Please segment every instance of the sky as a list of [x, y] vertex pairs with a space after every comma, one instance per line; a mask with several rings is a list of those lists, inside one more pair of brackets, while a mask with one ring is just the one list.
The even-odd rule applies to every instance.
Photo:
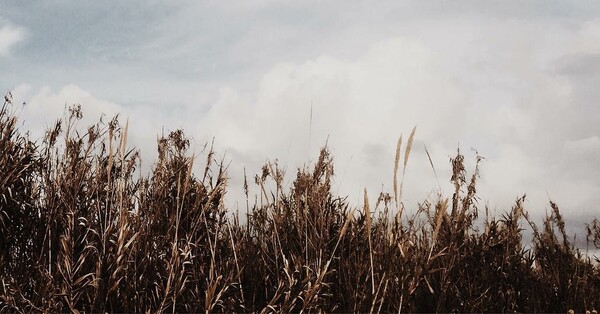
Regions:
[[[404, 183], [403, 201], [409, 209], [435, 195], [438, 180], [443, 191], [451, 191], [449, 159], [459, 147], [472, 169], [477, 151], [483, 158], [479, 188], [480, 204], [501, 215], [520, 195], [527, 194], [526, 210], [540, 218], [549, 210], [548, 199], [556, 200], [567, 220], [581, 226], [597, 213], [600, 196], [600, 3], [595, 1], [295, 1], [75, 1], [65, 0], [31, 1], [3, 0], [0, 12], [0, 92], [12, 91], [15, 101], [28, 103], [19, 113], [24, 125], [34, 136], [64, 114], [65, 105], [79, 103], [84, 109], [83, 125], [97, 121], [100, 116], [118, 114], [129, 121], [129, 143], [141, 149], [143, 165], [149, 170], [156, 156], [156, 138], [165, 130], [184, 129], [197, 151], [214, 138], [216, 150], [230, 163], [229, 204], [246, 204], [242, 197], [243, 168], [252, 177], [266, 160], [277, 160], [287, 173], [289, 184], [297, 169], [314, 163], [320, 148], [327, 143], [333, 155], [337, 174], [332, 188], [352, 204], [361, 204], [364, 187], [374, 200], [380, 191], [391, 191], [396, 140], [402, 134], [406, 138], [415, 125], [417, 129]], [[423, 147], [427, 146], [438, 175], [434, 175]]]

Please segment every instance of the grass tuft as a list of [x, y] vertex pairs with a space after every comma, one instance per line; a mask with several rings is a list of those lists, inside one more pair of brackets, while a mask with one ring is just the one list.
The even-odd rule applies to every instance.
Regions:
[[[212, 144], [199, 154], [189, 154], [190, 142], [179, 129], [157, 139], [158, 158], [149, 174], [139, 174], [140, 154], [127, 146], [128, 122], [122, 128], [117, 116], [107, 124], [100, 122], [80, 132], [79, 122], [83, 114], [79, 106], [71, 107], [66, 117], [57, 121], [38, 142], [19, 130], [10, 93], [0, 108], [0, 306], [0, 312], [368, 312], [578, 312], [600, 308], [600, 269], [598, 262], [581, 253], [568, 233], [558, 205], [550, 201], [551, 211], [539, 227], [533, 222], [524, 206], [525, 196], [517, 198], [514, 205], [501, 216], [479, 218], [477, 190], [480, 156], [474, 170], [468, 174], [460, 151], [451, 159], [453, 195], [437, 195], [437, 199], [428, 199], [403, 215], [402, 188], [416, 128], [411, 131], [404, 154], [401, 185], [397, 186], [402, 139], [398, 139], [394, 167], [393, 196], [381, 192], [373, 207], [365, 188], [363, 211], [349, 205], [345, 198], [331, 191], [335, 165], [326, 147], [322, 148], [313, 168], [298, 168], [290, 185], [283, 185], [285, 174], [276, 161], [267, 163], [255, 177], [260, 196], [249, 195], [249, 183], [244, 172], [247, 223], [241, 224], [239, 214], [234, 214], [223, 202], [228, 188], [227, 165], [216, 159]], [[600, 249], [600, 223], [594, 219], [588, 226], [587, 244]], [[525, 224], [531, 227], [534, 239], [526, 246], [523, 237]], [[202, 157], [206, 161], [200, 176], [193, 172], [193, 165]], [[393, 211], [397, 212], [396, 221], [388, 219]]]

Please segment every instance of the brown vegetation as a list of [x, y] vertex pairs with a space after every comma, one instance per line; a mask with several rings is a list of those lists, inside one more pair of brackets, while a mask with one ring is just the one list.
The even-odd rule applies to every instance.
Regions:
[[[261, 192], [255, 205], [249, 202], [247, 225], [225, 208], [223, 201], [227, 188], [226, 170], [209, 147], [203, 173], [192, 173], [195, 157], [188, 154], [189, 142], [180, 130], [158, 140], [159, 157], [149, 175], [138, 175], [139, 157], [136, 151], [127, 148], [127, 124], [123, 129], [115, 117], [109, 124], [98, 123], [80, 134], [76, 124], [82, 113], [78, 107], [72, 107], [68, 118], [57, 121], [40, 142], [33, 142], [18, 129], [9, 94], [0, 110], [0, 312], [163, 312], [433, 312], [559, 312], [592, 310], [600, 307], [600, 267], [577, 250], [569, 239], [558, 207], [551, 202], [551, 213], [538, 228], [523, 209], [524, 196], [517, 199], [512, 209], [500, 217], [483, 217], [483, 224], [474, 223], [482, 211], [476, 207], [478, 168], [468, 177], [460, 152], [452, 159], [454, 194], [419, 204], [413, 214], [408, 217], [401, 200], [402, 183], [396, 183], [400, 166], [406, 170], [414, 129], [401, 159], [401, 139], [398, 144], [392, 194], [381, 194], [370, 202], [366, 189], [363, 208], [351, 208], [343, 197], [332, 194], [333, 161], [325, 147], [312, 169], [299, 169], [290, 189], [283, 186], [284, 173], [275, 162], [266, 164], [254, 180]], [[600, 248], [600, 224], [594, 220], [589, 226], [588, 242]], [[533, 229], [533, 243], [527, 249], [522, 240], [522, 223]]]

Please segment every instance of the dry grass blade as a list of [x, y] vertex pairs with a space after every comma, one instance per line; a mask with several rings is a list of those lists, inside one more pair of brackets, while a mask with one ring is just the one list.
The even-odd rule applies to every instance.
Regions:
[[408, 139], [407, 144], [407, 146], [405, 152], [403, 167], [403, 172], [404, 174], [407, 164], [410, 154], [414, 137], [416, 130], [417, 127], [415, 126], [411, 132]]
[[430, 253], [429, 254], [429, 258], [430, 260], [435, 244], [436, 244], [439, 233], [442, 223], [444, 215], [446, 215], [448, 200], [447, 198], [442, 201], [442, 202], [438, 203], [437, 210], [437, 216], [435, 221], [435, 225], [432, 237]]
[[428, 158], [428, 160], [431, 166], [434, 173], [435, 179], [436, 177], [436, 181], [438, 188], [438, 193], [441, 194], [441, 185], [440, 185], [437, 173], [431, 157], [426, 145], [424, 145], [424, 149]]
[[364, 192], [364, 205], [365, 217], [367, 228], [367, 233], [369, 248], [370, 265], [372, 290], [371, 293], [374, 294], [375, 292], [375, 281], [374, 283], [375, 277], [373, 263], [373, 250], [371, 236], [372, 223], [367, 190], [365, 187]]
[[398, 189], [398, 180], [397, 178], [401, 153], [402, 135], [400, 135], [396, 147], [395, 157], [394, 168], [394, 180], [393, 182], [394, 198], [397, 212], [399, 210]]
[[[402, 197], [403, 187], [407, 164], [409, 159], [410, 154], [416, 130], [416, 125], [411, 132], [408, 139], [407, 144], [405, 151], [404, 158], [402, 176], [402, 178], [399, 191], [399, 196], [398, 196], [400, 203]], [[403, 209], [404, 211], [404, 206], [400, 206], [400, 207], [397, 214], [397, 221], [401, 221], [402, 215]]]
[[121, 157], [123, 160], [126, 150], [126, 148], [128, 136], [128, 131], [129, 119], [127, 119], [126, 122], [124, 130], [122, 135], [120, 149]]

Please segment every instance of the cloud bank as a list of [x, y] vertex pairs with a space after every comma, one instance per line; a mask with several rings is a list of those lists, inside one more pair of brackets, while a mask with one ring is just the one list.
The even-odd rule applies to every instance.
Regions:
[[[33, 51], [11, 50], [16, 60], [0, 65], [15, 76], [1, 80], [28, 103], [21, 117], [34, 128], [63, 115], [65, 104], [81, 103], [90, 121], [101, 115], [119, 112], [130, 120], [130, 142], [142, 148], [145, 166], [149, 167], [154, 158], [156, 136], [164, 130], [183, 128], [198, 148], [214, 137], [217, 148], [230, 162], [231, 189], [228, 202], [244, 204], [242, 197], [243, 167], [252, 176], [266, 160], [277, 158], [292, 179], [296, 169], [315, 159], [321, 146], [328, 142], [336, 160], [337, 174], [334, 189], [358, 205], [365, 186], [371, 194], [391, 190], [396, 140], [402, 132], [405, 139], [415, 124], [418, 128], [405, 182], [404, 201], [409, 208], [435, 194], [437, 183], [423, 147], [428, 146], [443, 190], [451, 190], [449, 159], [459, 147], [472, 164], [476, 151], [484, 157], [479, 188], [481, 203], [501, 213], [521, 194], [528, 194], [528, 209], [537, 216], [545, 214], [549, 197], [558, 202], [568, 219], [580, 221], [596, 214], [600, 198], [600, 107], [597, 102], [600, 97], [600, 20], [594, 17], [598, 7], [587, 2], [569, 3], [546, 2], [528, 8], [512, 3], [490, 2], [492, 10], [470, 1], [451, 6], [418, 2], [386, 3], [376, 8], [351, 2], [342, 13], [333, 5], [315, 9], [306, 4], [286, 5], [264, 2], [244, 6], [187, 3], [181, 7], [159, 3], [155, 11], [148, 7], [130, 16], [126, 24], [108, 10], [105, 18], [76, 31], [61, 23], [54, 26], [63, 33], [62, 46], [48, 39], [41, 49], [33, 40], [40, 37], [49, 22], [22, 18], [25, 27], [33, 33], [25, 42]], [[111, 23], [123, 26], [123, 33], [105, 26]], [[39, 55], [44, 48], [48, 51], [46, 60]], [[72, 47], [68, 38], [81, 40]], [[90, 32], [96, 34], [95, 41], [87, 38]], [[61, 55], [64, 47], [75, 48]]]

